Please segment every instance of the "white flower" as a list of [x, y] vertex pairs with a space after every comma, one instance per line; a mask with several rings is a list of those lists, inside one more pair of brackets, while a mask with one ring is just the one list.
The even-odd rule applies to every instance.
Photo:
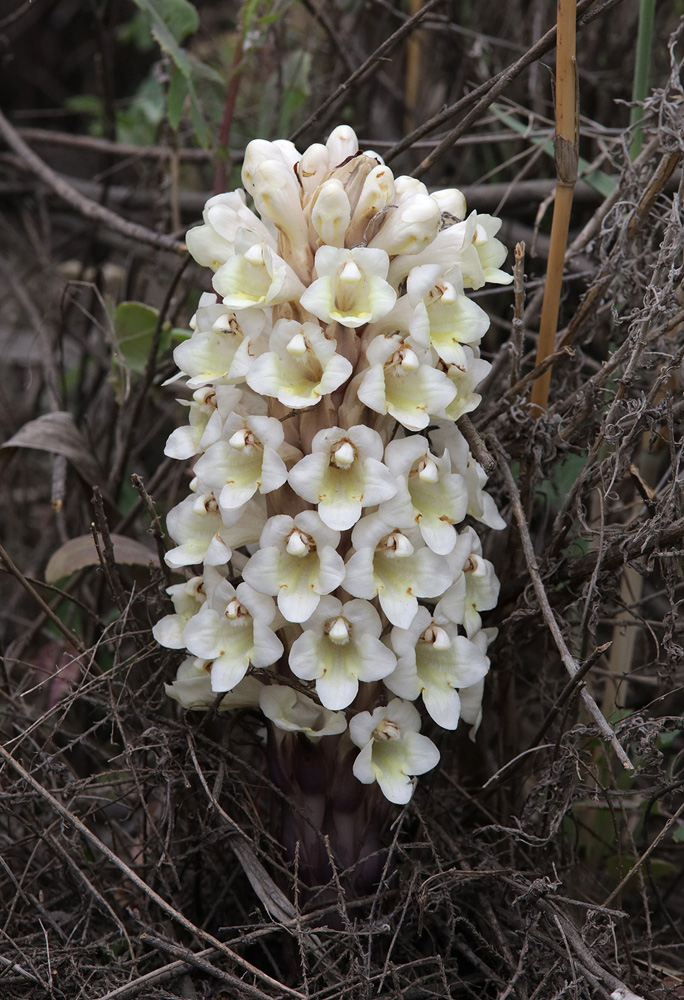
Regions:
[[330, 164], [334, 167], [342, 163], [350, 157], [357, 153], [359, 147], [358, 140], [354, 131], [349, 125], [338, 125], [330, 134], [326, 142], [326, 147], [328, 151]]
[[275, 324], [269, 342], [270, 350], [255, 360], [247, 377], [247, 383], [255, 391], [275, 397], [286, 406], [298, 409], [307, 407], [318, 402], [322, 396], [331, 393], [342, 385], [352, 373], [350, 361], [335, 352], [335, 342], [326, 338], [318, 324], [310, 323], [301, 324], [293, 320], [282, 319]]
[[348, 197], [340, 180], [336, 178], [331, 178], [320, 185], [311, 210], [311, 222], [316, 232], [324, 244], [339, 247], [344, 247], [345, 237], [351, 218], [351, 209]]
[[217, 385], [215, 389], [215, 411], [210, 418], [200, 441], [200, 450], [205, 451], [212, 444], [224, 437], [224, 429], [227, 421], [235, 413], [245, 416], [246, 414], [263, 416], [267, 415], [267, 402], [260, 397], [256, 395], [244, 383], [239, 387], [228, 385]]
[[398, 336], [378, 336], [373, 339], [367, 349], [367, 358], [370, 366], [364, 373], [357, 390], [359, 400], [371, 409], [382, 414], [388, 413], [409, 430], [418, 431], [428, 426], [431, 414], [439, 414], [455, 398], [456, 390], [443, 372], [437, 371], [432, 367], [428, 351], [413, 343], [410, 338], [405, 340]]
[[[485, 680], [483, 679], [469, 687], [461, 689], [459, 693], [461, 704], [461, 719], [472, 727], [469, 732], [470, 739], [474, 741], [482, 719], [482, 704]], [[483, 655], [487, 652], [488, 647], [494, 640], [499, 632], [496, 628], [481, 629], [470, 639], [478, 648]]]
[[[179, 703], [185, 710], [205, 710], [216, 704], [217, 694], [211, 688], [211, 662], [198, 657], [188, 657], [179, 666], [175, 680], [170, 684], [165, 684], [165, 691], [168, 696]], [[253, 677], [247, 676], [233, 689], [225, 694], [218, 705], [219, 711], [225, 711], [233, 709], [255, 707], [259, 705], [259, 696], [263, 685]]]
[[343, 560], [336, 550], [340, 539], [339, 532], [328, 529], [315, 511], [303, 511], [293, 518], [287, 515], [278, 515], [270, 518], [264, 527], [260, 540], [260, 548], [250, 559], [243, 571], [243, 578], [260, 592], [277, 597], [278, 606], [283, 616], [290, 622], [304, 622], [314, 613], [322, 595], [328, 594], [341, 584], [345, 573]]
[[276, 418], [260, 416], [244, 417], [234, 412], [226, 421], [223, 432], [225, 438], [212, 444], [195, 464], [195, 471], [201, 482], [217, 494], [220, 507], [223, 512], [232, 511], [242, 506], [258, 490], [265, 494], [281, 486], [287, 480], [287, 469], [277, 450], [283, 445], [284, 435], [282, 425]]
[[378, 228], [384, 217], [385, 211], [392, 202], [395, 191], [393, 174], [389, 167], [381, 163], [373, 166], [364, 178], [362, 187], [352, 208], [352, 216], [346, 236], [346, 244], [352, 247], [366, 242], [370, 232]]
[[160, 645], [173, 649], [182, 649], [185, 645], [182, 639], [182, 634], [187, 623], [199, 610], [205, 602], [206, 596], [203, 576], [196, 576], [184, 583], [171, 586], [165, 591], [171, 597], [175, 613], [165, 616], [153, 626], [153, 634], [155, 639]]
[[405, 629], [396, 626], [391, 633], [392, 646], [398, 658], [396, 670], [385, 680], [385, 685], [395, 694], [412, 701], [421, 695], [426, 708], [432, 719], [445, 729], [453, 730], [457, 728], [461, 712], [461, 705], [458, 688], [467, 688], [482, 680], [489, 668], [489, 661], [477, 645], [458, 633], [457, 627], [439, 614], [432, 616], [427, 608], [421, 606], [412, 623]]
[[265, 324], [265, 312], [260, 309], [249, 309], [241, 311], [239, 318], [219, 303], [197, 310], [197, 328], [190, 339], [180, 344], [174, 351], [174, 361], [182, 373], [189, 376], [187, 384], [191, 390], [209, 384], [218, 385], [243, 381], [258, 350], [256, 344]]
[[189, 408], [189, 418], [188, 423], [172, 431], [166, 443], [164, 452], [166, 456], [182, 460], [191, 458], [201, 450], [201, 441], [208, 423], [216, 408], [214, 388], [205, 387], [194, 391], [192, 401], [177, 399], [178, 403]]
[[456, 397], [445, 410], [445, 414], [449, 419], [456, 421], [465, 413], [471, 412], [478, 406], [482, 397], [474, 391], [491, 370], [491, 364], [485, 360], [474, 356], [472, 350], [468, 347], [464, 347], [465, 365], [450, 365], [447, 370], [447, 376], [454, 385], [457, 391]]
[[317, 188], [324, 181], [330, 170], [330, 164], [329, 151], [323, 143], [313, 143], [304, 151], [295, 167], [296, 172], [302, 187], [304, 202], [309, 202]]
[[236, 252], [234, 246], [239, 229], [245, 229], [253, 233], [260, 240], [275, 245], [269, 232], [260, 219], [246, 206], [244, 192], [238, 189], [232, 192], [219, 194], [209, 199], [205, 206], [203, 213], [204, 224], [187, 231], [186, 240], [189, 252], [200, 265], [209, 267], [214, 271]]
[[172, 539], [179, 544], [165, 554], [165, 562], [172, 568], [195, 565], [203, 561], [206, 567], [224, 566], [231, 558], [233, 548], [257, 541], [265, 521], [265, 513], [259, 505], [253, 502], [233, 510], [220, 511], [218, 502], [212, 493], [202, 492], [188, 496], [167, 514], [167, 529]]
[[352, 600], [343, 605], [340, 599], [329, 597], [322, 597], [314, 615], [303, 624], [304, 632], [292, 645], [289, 660], [291, 671], [302, 680], [316, 680], [316, 691], [323, 705], [332, 710], [344, 709], [355, 699], [360, 682], [378, 681], [390, 674], [396, 665], [396, 657], [379, 639], [382, 627], [379, 615], [369, 602], [361, 600]]
[[198, 613], [189, 621], [184, 631], [183, 640], [187, 649], [196, 656], [211, 661], [211, 691], [230, 691], [242, 680], [250, 666], [267, 667], [277, 661], [283, 653], [283, 644], [269, 627], [275, 616], [275, 605], [272, 599], [255, 591], [246, 583], [241, 583], [236, 589], [225, 579], [214, 590]]
[[370, 600], [377, 596], [383, 611], [392, 624], [408, 626], [418, 611], [418, 597], [435, 597], [444, 593], [453, 581], [453, 574], [445, 558], [436, 554], [424, 545], [417, 528], [391, 527], [377, 514], [363, 517], [353, 528], [352, 541], [355, 550], [347, 561], [343, 588], [353, 596]]
[[346, 430], [336, 427], [319, 431], [313, 439], [310, 454], [301, 459], [290, 471], [288, 478], [291, 486], [302, 499], [317, 505], [320, 518], [330, 528], [341, 531], [350, 528], [360, 519], [362, 507], [373, 506], [387, 500], [397, 492], [397, 484], [393, 475], [382, 462], [383, 444], [379, 434], [366, 426], [358, 425]]
[[456, 542], [456, 532], [453, 526], [464, 519], [468, 502], [468, 494], [464, 479], [451, 471], [451, 460], [446, 450], [440, 459], [431, 453], [427, 439], [417, 434], [390, 442], [385, 450], [385, 462], [392, 473], [404, 486], [396, 497], [380, 507], [379, 514], [383, 519], [403, 523], [407, 517], [409, 522], [417, 525], [426, 544], [436, 553], [444, 556], [452, 550]]
[[428, 264], [439, 264], [447, 276], [451, 270], [458, 271], [463, 287], [477, 289], [481, 287], [488, 281], [492, 283], [507, 284], [513, 280], [512, 275], [501, 271], [500, 267], [507, 255], [506, 249], [494, 236], [501, 224], [500, 220], [472, 212], [468, 218], [440, 230], [433, 241], [421, 252], [411, 255], [401, 255], [394, 258], [389, 273], [389, 280], [397, 286], [405, 279], [413, 267]]
[[287, 238], [292, 247], [301, 244], [308, 246], [308, 228], [302, 209], [300, 197], [300, 188], [293, 168], [274, 159], [266, 159], [253, 171], [251, 192], [254, 199], [255, 206], [261, 217], [269, 219]]
[[[512, 275], [499, 269], [507, 257], [507, 248], [498, 240], [494, 238], [502, 224], [502, 220], [486, 214], [476, 214], [476, 230], [473, 243], [477, 253], [482, 271], [483, 283], [509, 284], [514, 280]], [[473, 287], [480, 287], [473, 284]]]
[[241, 175], [244, 186], [249, 194], [254, 194], [254, 177], [259, 168], [265, 163], [270, 161], [289, 170], [293, 170], [300, 157], [295, 145], [290, 140], [277, 140], [273, 142], [256, 139], [249, 142], [245, 150]]
[[415, 254], [426, 248], [433, 240], [437, 234], [440, 222], [440, 210], [436, 202], [428, 194], [414, 194], [404, 199], [395, 207], [389, 208], [383, 217], [379, 229], [368, 246], [385, 250], [388, 255], [393, 256], [397, 254]]
[[311, 699], [287, 686], [273, 685], [262, 688], [259, 701], [262, 712], [279, 729], [286, 732], [301, 732], [313, 741], [327, 735], [338, 735], [346, 730], [347, 724], [343, 713], [330, 711], [318, 705]]
[[454, 573], [454, 583], [444, 594], [437, 607], [436, 612], [445, 616], [456, 624], [463, 624], [470, 639], [481, 629], [481, 618], [479, 612], [493, 609], [496, 605], [500, 589], [500, 584], [491, 562], [483, 558], [480, 540], [472, 528], [467, 527], [459, 535], [458, 541], [448, 560]]
[[448, 364], [465, 366], [466, 359], [463, 344], [478, 344], [489, 328], [490, 322], [486, 312], [446, 280], [439, 280], [431, 284], [435, 269], [429, 265], [413, 269], [407, 280], [407, 295], [415, 310], [410, 322], [410, 331], [414, 340], [424, 346], [432, 345], [442, 361]]
[[419, 734], [420, 724], [420, 715], [413, 705], [397, 698], [391, 701], [389, 705], [376, 708], [372, 713], [364, 712], [352, 718], [349, 725], [349, 731], [352, 741], [362, 749], [353, 764], [353, 773], [364, 785], [377, 781], [386, 799], [397, 804], [406, 804], [411, 798], [415, 784], [411, 777], [427, 772], [437, 765], [440, 755], [435, 745], [426, 737]]
[[216, 499], [211, 492], [187, 497], [167, 514], [167, 530], [172, 539], [177, 542], [177, 546], [166, 553], [165, 560], [170, 567], [177, 568], [184, 566], [196, 565], [207, 559], [212, 566], [228, 562], [231, 557], [231, 549], [223, 537], [226, 527], [222, 519]]
[[253, 307], [265, 307], [298, 299], [304, 290], [304, 286], [291, 266], [265, 244], [256, 243], [230, 258], [216, 271], [213, 281], [214, 288], [222, 296], [224, 304], [231, 309], [238, 310]]
[[466, 484], [469, 498], [467, 514], [491, 528], [498, 530], [506, 527], [506, 523], [499, 513], [493, 499], [483, 488], [487, 481], [487, 476], [482, 467], [474, 458], [463, 435], [453, 423], [439, 422], [437, 428], [430, 432], [430, 438], [435, 448], [440, 450], [447, 449], [451, 457], [453, 469], [462, 476]]
[[425, 184], [417, 179], [403, 174], [395, 179], [395, 195], [394, 202], [399, 204], [410, 198], [418, 196], [425, 196], [429, 194], [428, 190]]
[[386, 280], [390, 260], [384, 251], [361, 247], [348, 250], [330, 246], [321, 246], [316, 253], [315, 266], [318, 277], [300, 296], [301, 306], [325, 322], [339, 322], [342, 326], [355, 329], [369, 322], [374, 322], [390, 311], [396, 301], [396, 291]]
[[397, 286], [406, 279], [413, 268], [425, 265], [438, 265], [443, 275], [456, 267], [460, 270], [464, 254], [469, 250], [477, 268], [481, 271], [476, 251], [472, 247], [476, 229], [476, 213], [472, 212], [470, 217], [461, 222], [446, 227], [440, 230], [433, 241], [422, 251], [413, 255], [399, 255], [392, 260], [388, 279]]
[[465, 197], [461, 191], [452, 187], [451, 189], [442, 189], [431, 193], [431, 197], [436, 201], [439, 206], [441, 214], [445, 217], [445, 221], [461, 221], [465, 219], [467, 213]]

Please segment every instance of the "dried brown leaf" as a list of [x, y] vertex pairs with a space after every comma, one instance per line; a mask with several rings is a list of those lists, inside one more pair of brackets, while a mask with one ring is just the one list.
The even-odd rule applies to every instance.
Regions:
[[[83, 535], [69, 540], [53, 553], [45, 569], [45, 580], [49, 583], [53, 583], [85, 567], [99, 564], [99, 559], [92, 535]], [[158, 554], [137, 541], [122, 535], [112, 534], [111, 538], [114, 549], [114, 557], [117, 564], [138, 565], [148, 566], [150, 562], [158, 563]]]
[[17, 448], [26, 448], [46, 451], [66, 457], [73, 465], [85, 481], [90, 485], [101, 482], [101, 474], [97, 462], [76, 425], [71, 414], [64, 411], [57, 411], [40, 416], [25, 425], [7, 441], [0, 445], [0, 474], [4, 471]]

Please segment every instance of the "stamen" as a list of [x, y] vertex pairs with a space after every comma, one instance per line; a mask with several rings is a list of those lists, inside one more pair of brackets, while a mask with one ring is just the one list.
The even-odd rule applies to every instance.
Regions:
[[342, 441], [333, 451], [331, 458], [333, 464], [339, 468], [349, 468], [354, 462], [356, 455], [353, 445], [348, 441]]
[[340, 616], [339, 617], [326, 623], [326, 630], [331, 641], [338, 645], [346, 645], [350, 639], [350, 628], [349, 624], [344, 617]]
[[306, 354], [307, 346], [304, 336], [300, 333], [298, 333], [290, 340], [286, 346], [286, 349], [289, 354], [296, 356], [302, 356]]

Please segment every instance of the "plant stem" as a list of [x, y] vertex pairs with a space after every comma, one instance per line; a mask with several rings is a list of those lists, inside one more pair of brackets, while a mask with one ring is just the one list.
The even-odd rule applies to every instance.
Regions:
[[242, 75], [243, 45], [243, 36], [241, 32], [236, 44], [230, 76], [225, 97], [223, 113], [215, 155], [214, 180], [214, 195], [225, 191], [227, 184], [227, 168], [229, 156], [229, 142], [237, 97]]
[[[577, 175], [578, 145], [578, 89], [575, 54], [576, 38], [576, 0], [558, 0], [556, 79], [556, 133], [554, 142], [557, 178], [549, 256], [540, 324], [536, 363], [540, 363], [554, 351], [571, 208]], [[532, 385], [531, 402], [536, 416], [546, 409], [551, 373], [551, 367]]]

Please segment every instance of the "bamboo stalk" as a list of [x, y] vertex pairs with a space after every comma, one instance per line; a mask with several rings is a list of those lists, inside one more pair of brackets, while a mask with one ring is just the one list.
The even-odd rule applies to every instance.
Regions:
[[[536, 361], [537, 365], [554, 352], [565, 258], [574, 188], [577, 178], [578, 146], [578, 86], [575, 55], [576, 47], [576, 12], [577, 0], [558, 0], [557, 25], [556, 92], [556, 131], [554, 143], [557, 178], [548, 263], [540, 323]], [[539, 416], [547, 407], [551, 368], [533, 383], [530, 399], [535, 415]]]

